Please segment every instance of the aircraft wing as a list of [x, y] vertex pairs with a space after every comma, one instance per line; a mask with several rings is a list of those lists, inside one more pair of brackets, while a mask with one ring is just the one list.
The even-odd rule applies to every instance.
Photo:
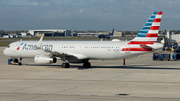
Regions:
[[[82, 54], [78, 54], [78, 53], [70, 53], [70, 52], [66, 52], [66, 53], [65, 52], [56, 52], [56, 51], [51, 51], [51, 50], [43, 50], [45, 52], [45, 55], [47, 53], [48, 54], [49, 53], [51, 55], [56, 57], [64, 58], [65, 56], [67, 58], [79, 59], [79, 60], [88, 59], [88, 57]], [[42, 50], [42, 49], [41, 49]]]
[[66, 58], [67, 58], [71, 59], [69, 58], [73, 59], [71, 58], [76, 59], [80, 59], [80, 60], [84, 59], [88, 59], [88, 57], [82, 54], [75, 53], [65, 52], [60, 52], [48, 50], [45, 50], [40, 48], [40, 44], [42, 43], [43, 36], [42, 36], [39, 41], [36, 48], [38, 50], [44, 51], [44, 54], [48, 54], [56, 57], [60, 57], [61, 59]]

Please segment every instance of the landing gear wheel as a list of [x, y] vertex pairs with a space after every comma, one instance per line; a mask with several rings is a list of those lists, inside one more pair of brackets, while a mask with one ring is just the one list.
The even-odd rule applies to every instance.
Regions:
[[19, 66], [23, 65], [22, 64], [21, 62], [22, 58], [19, 58], [18, 62], [19, 60], [18, 65]]
[[84, 62], [83, 67], [91, 67], [91, 63], [89, 62]]
[[20, 62], [19, 61], [18, 66], [21, 66], [23, 64]]
[[69, 66], [69, 63], [62, 63], [62, 68], [69, 68], [70, 64]]

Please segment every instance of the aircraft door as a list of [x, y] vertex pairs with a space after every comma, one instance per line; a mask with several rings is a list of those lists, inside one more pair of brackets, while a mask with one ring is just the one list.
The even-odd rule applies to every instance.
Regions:
[[121, 49], [118, 47], [117, 46], [115, 50], [114, 48], [116, 54], [120, 55], [119, 54]]
[[80, 44], [80, 49], [79, 47], [80, 50], [79, 51], [82, 55], [84, 50], [84, 45], [82, 44]]

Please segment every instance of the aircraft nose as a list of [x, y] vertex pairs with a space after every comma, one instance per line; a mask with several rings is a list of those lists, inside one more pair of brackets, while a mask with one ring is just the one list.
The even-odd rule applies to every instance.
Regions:
[[7, 49], [4, 49], [3, 52], [4, 55], [7, 55]]

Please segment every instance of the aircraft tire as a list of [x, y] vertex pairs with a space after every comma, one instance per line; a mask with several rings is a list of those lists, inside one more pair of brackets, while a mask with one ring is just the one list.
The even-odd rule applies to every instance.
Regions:
[[91, 67], [91, 63], [89, 62], [84, 62], [83, 67]]
[[62, 68], [69, 68], [70, 64], [69, 66], [69, 63], [62, 63]]
[[19, 61], [18, 66], [21, 66], [23, 64], [20, 62]]

